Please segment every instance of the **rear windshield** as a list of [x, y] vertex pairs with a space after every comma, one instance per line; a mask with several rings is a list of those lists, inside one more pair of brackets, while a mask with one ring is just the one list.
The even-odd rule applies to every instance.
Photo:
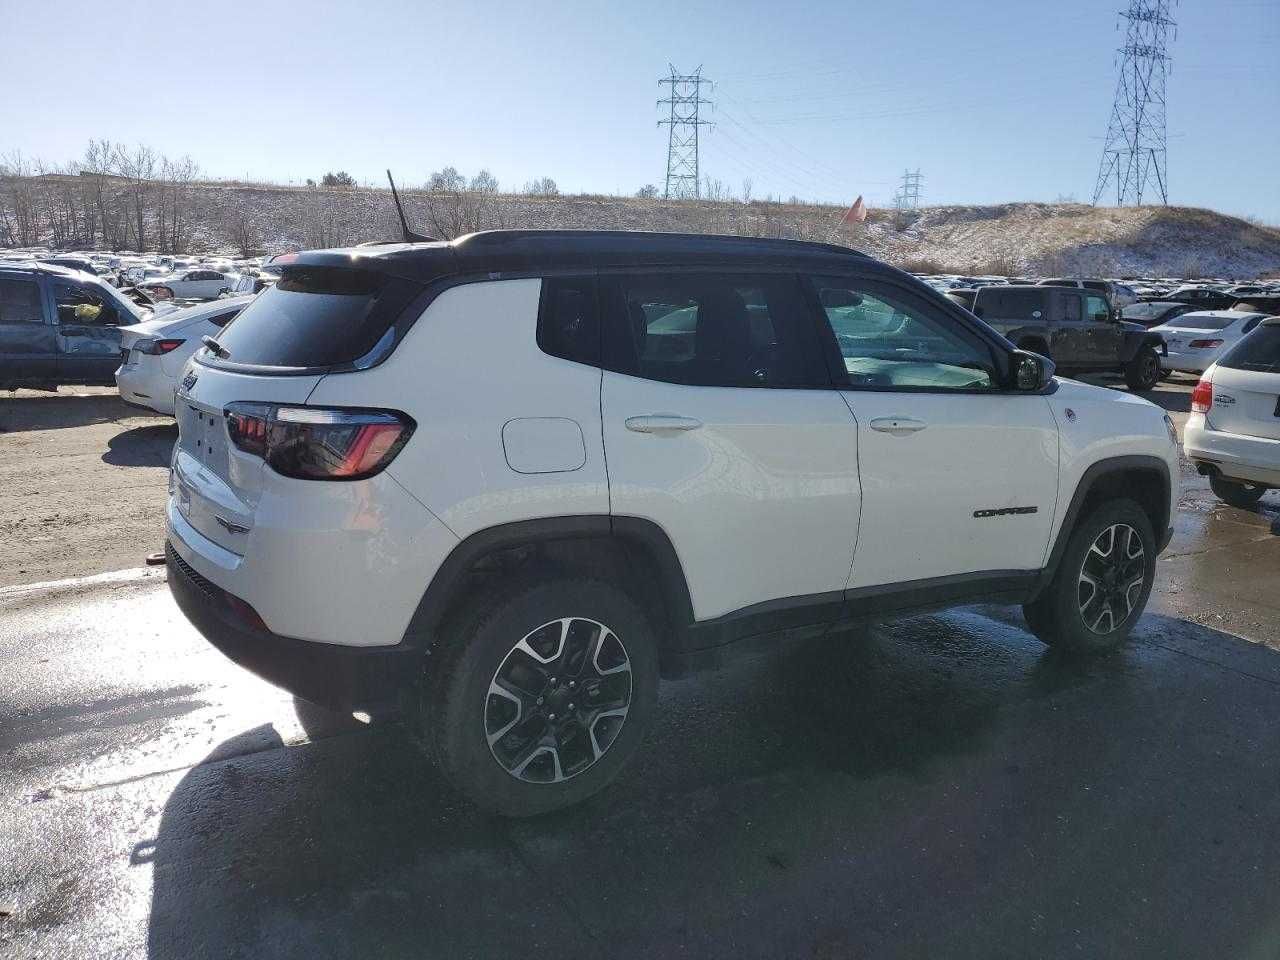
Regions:
[[1136, 320], [1147, 320], [1154, 319], [1168, 312], [1171, 308], [1168, 303], [1145, 302], [1124, 307], [1122, 312], [1125, 319]]
[[1240, 317], [1217, 317], [1193, 314], [1185, 314], [1169, 322], [1168, 326], [1178, 329], [1221, 330], [1238, 321]]
[[218, 336], [218, 341], [230, 354], [225, 358], [229, 363], [281, 367], [329, 367], [350, 363], [366, 355], [389, 329], [413, 292], [407, 282], [374, 272], [343, 268], [299, 266], [285, 268], [280, 281], [257, 296]]
[[1258, 327], [1229, 350], [1218, 361], [1219, 366], [1242, 370], [1268, 372], [1280, 372], [1280, 326], [1263, 325]]

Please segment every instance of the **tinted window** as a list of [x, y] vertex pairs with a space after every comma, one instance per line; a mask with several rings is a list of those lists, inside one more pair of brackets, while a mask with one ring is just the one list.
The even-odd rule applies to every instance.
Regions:
[[987, 390], [996, 387], [991, 351], [982, 340], [945, 314], [891, 290], [866, 286], [846, 278], [814, 278], [815, 289], [840, 352], [849, 387], [895, 388], [945, 390]]
[[220, 328], [224, 327], [241, 311], [235, 310], [219, 314], [208, 318], [209, 323]]
[[1219, 366], [1242, 370], [1269, 372], [1280, 372], [1280, 326], [1271, 325], [1260, 326], [1230, 349], [1217, 361]]
[[356, 269], [300, 266], [285, 268], [282, 279], [251, 302], [219, 336], [219, 343], [229, 351], [228, 362], [282, 367], [325, 367], [352, 362], [368, 353], [386, 332], [417, 289], [413, 284], [375, 273]]
[[0, 323], [22, 323], [27, 322], [40, 323], [44, 321], [38, 284], [32, 281], [0, 279]]
[[1044, 318], [1047, 296], [1043, 293], [1030, 288], [1021, 289], [986, 287], [979, 292], [976, 302], [978, 316], [994, 319], [1037, 320]]
[[1057, 295], [1059, 304], [1056, 319], [1060, 322], [1080, 322], [1082, 317], [1082, 299], [1079, 294], [1061, 293]]
[[606, 366], [619, 372], [667, 382], [705, 386], [770, 387], [806, 386], [801, 340], [805, 324], [812, 324], [793, 278], [780, 276], [647, 275], [616, 278], [607, 282]]
[[585, 278], [549, 278], [543, 280], [538, 320], [537, 339], [539, 347], [548, 354], [581, 363], [600, 365], [600, 331], [594, 280]]

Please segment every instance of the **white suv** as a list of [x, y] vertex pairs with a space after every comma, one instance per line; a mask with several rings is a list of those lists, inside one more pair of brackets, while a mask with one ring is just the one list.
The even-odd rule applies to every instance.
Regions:
[[454, 240], [290, 255], [277, 285], [261, 294], [187, 367], [176, 402], [179, 425], [168, 503], [170, 586], [186, 615], [227, 655], [301, 697], [346, 710], [398, 701], [451, 780], [484, 807], [521, 816], [568, 805], [601, 790], [636, 748], [655, 709], [658, 678], [719, 663], [733, 651], [826, 632], [847, 621], [982, 600], [1023, 604], [1030, 627], [1046, 642], [1074, 650], [1107, 650], [1123, 640], [1144, 607], [1177, 502], [1178, 460], [1171, 424], [1158, 408], [1132, 395], [1053, 379], [1051, 362], [1015, 348], [984, 324], [913, 277], [840, 246], [758, 239], [626, 233], [490, 231]]

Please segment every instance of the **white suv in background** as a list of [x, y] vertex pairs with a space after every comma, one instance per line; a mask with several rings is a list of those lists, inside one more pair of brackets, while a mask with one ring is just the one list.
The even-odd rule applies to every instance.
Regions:
[[303, 253], [284, 258], [280, 283], [258, 296], [186, 370], [176, 402], [179, 425], [167, 509], [170, 586], [181, 608], [214, 645], [255, 672], [304, 698], [346, 710], [398, 701], [450, 780], [482, 806], [520, 816], [562, 807], [601, 790], [636, 748], [655, 710], [658, 678], [719, 663], [735, 651], [823, 633], [849, 621], [982, 600], [1023, 604], [1030, 627], [1045, 642], [1074, 651], [1110, 650], [1126, 636], [1144, 607], [1177, 501], [1178, 456], [1170, 422], [1157, 407], [1133, 395], [1053, 379], [1050, 361], [1016, 349], [982, 322], [911, 276], [839, 246], [762, 239], [598, 232], [491, 231], [454, 240]]
[[1192, 394], [1192, 410], [1184, 431], [1184, 452], [1209, 479], [1214, 493], [1228, 504], [1251, 509], [1268, 489], [1280, 488], [1280, 316], [1264, 320], [1206, 370]]

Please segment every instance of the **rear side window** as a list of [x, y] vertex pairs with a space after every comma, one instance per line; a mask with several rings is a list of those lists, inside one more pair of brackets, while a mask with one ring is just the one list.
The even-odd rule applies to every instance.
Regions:
[[1082, 300], [1079, 294], [1059, 293], [1058, 298], [1059, 305], [1057, 315], [1054, 319], [1060, 322], [1075, 323], [1081, 321]]
[[600, 365], [601, 337], [598, 313], [595, 281], [590, 278], [546, 278], [542, 283], [537, 332], [537, 342], [542, 351], [553, 356], [595, 366]]
[[979, 292], [976, 299], [976, 314], [983, 318], [1030, 321], [1045, 319], [1044, 315], [1046, 298], [1044, 294], [1031, 289], [1007, 289], [996, 287], [984, 287]]
[[[299, 266], [285, 268], [280, 281], [254, 299], [218, 337], [218, 342], [230, 353], [225, 359], [232, 364], [280, 367], [329, 367], [351, 363], [369, 353], [385, 334], [419, 288], [411, 283], [374, 272], [345, 268]], [[205, 362], [218, 362], [210, 358], [201, 358]]]
[[1256, 329], [1224, 354], [1218, 361], [1219, 366], [1233, 369], [1264, 372], [1280, 372], [1280, 325], [1263, 325]]
[[0, 323], [43, 323], [43, 316], [39, 287], [34, 281], [0, 279]]
[[803, 341], [806, 327], [812, 332], [812, 321], [793, 276], [674, 274], [624, 276], [605, 281], [601, 294], [605, 305], [604, 366], [615, 371], [654, 380], [687, 385], [731, 387], [798, 387], [811, 385], [806, 378]]

